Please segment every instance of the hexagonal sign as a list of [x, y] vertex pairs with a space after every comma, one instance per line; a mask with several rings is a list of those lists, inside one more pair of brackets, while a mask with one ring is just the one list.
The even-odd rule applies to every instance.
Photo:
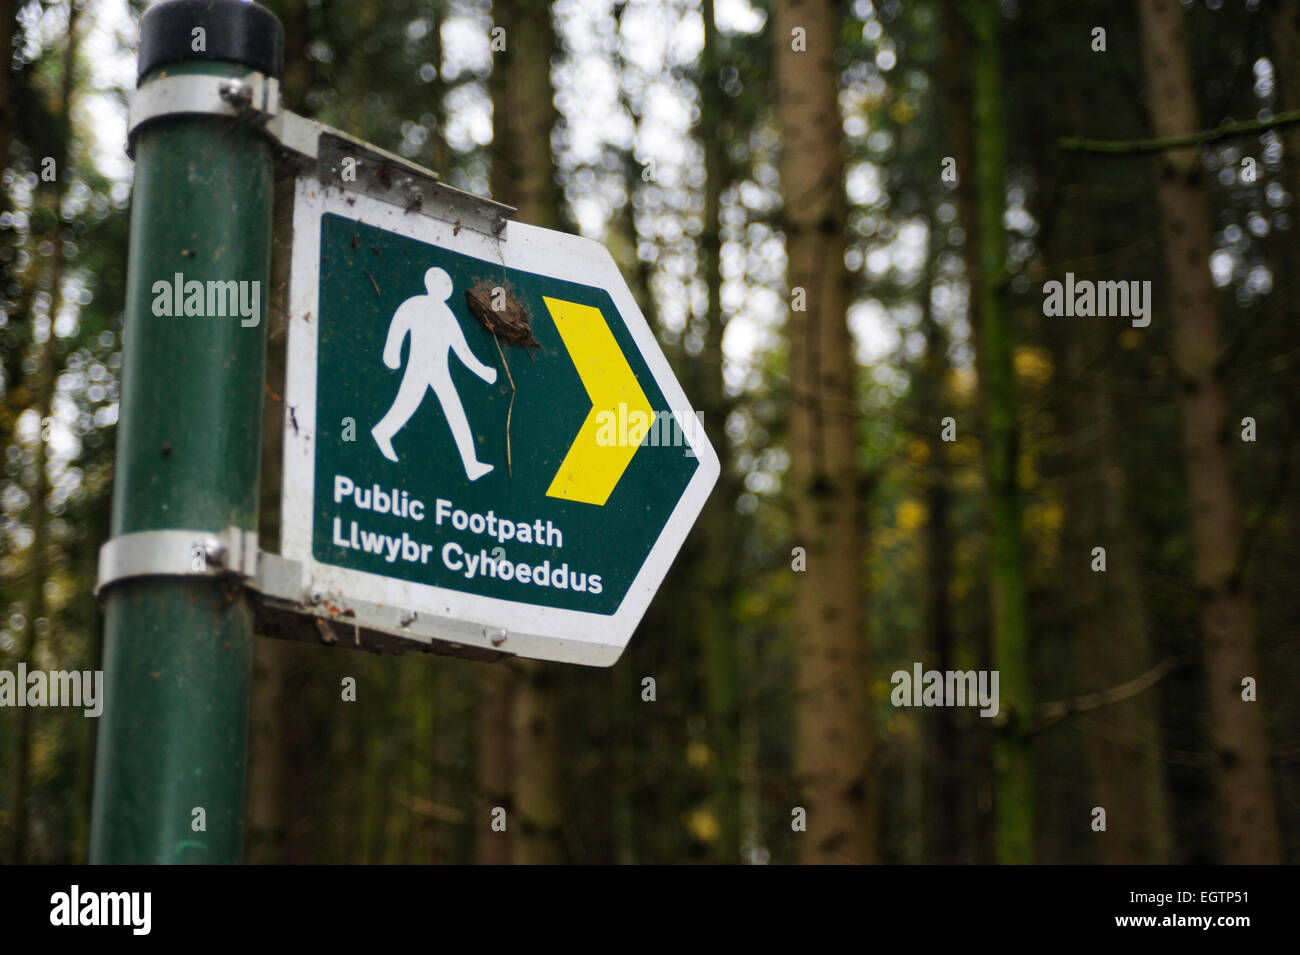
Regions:
[[366, 620], [366, 626], [417, 640], [435, 639], [541, 659], [609, 666], [620, 656], [719, 475], [718, 458], [608, 251], [595, 241], [509, 221], [499, 233], [319, 182], [309, 175], [296, 184], [290, 295], [281, 556], [302, 566], [302, 588], [317, 612]]

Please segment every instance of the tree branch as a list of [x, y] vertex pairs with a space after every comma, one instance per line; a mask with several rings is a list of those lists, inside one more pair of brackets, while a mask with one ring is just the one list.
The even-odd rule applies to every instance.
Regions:
[[1063, 137], [1058, 140], [1058, 147], [1064, 150], [1110, 154], [1136, 154], [1160, 151], [1210, 143], [1257, 132], [1300, 124], [1300, 110], [1279, 113], [1268, 120], [1228, 121], [1215, 128], [1181, 136], [1131, 140], [1101, 140], [1082, 137]]
[[1133, 680], [1105, 690], [1039, 705], [1036, 709], [1037, 720], [1030, 734], [1041, 733], [1072, 714], [1082, 713], [1108, 706], [1134, 697], [1152, 687], [1172, 671], [1188, 665], [1190, 661], [1186, 658], [1171, 657], [1164, 660]]

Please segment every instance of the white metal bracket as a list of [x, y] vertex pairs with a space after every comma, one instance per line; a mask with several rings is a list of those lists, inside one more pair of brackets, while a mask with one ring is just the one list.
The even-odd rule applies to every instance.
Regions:
[[279, 81], [255, 71], [241, 77], [224, 77], [208, 75], [159, 76], [136, 89], [131, 102], [128, 121], [128, 154], [133, 154], [133, 144], [136, 131], [146, 123], [165, 117], [181, 115], [214, 115], [256, 123], [265, 126], [280, 113]]
[[160, 75], [150, 79], [135, 91], [129, 112], [127, 153], [133, 156], [135, 135], [144, 124], [169, 117], [184, 115], [212, 115], [244, 122], [268, 136], [292, 163], [315, 168], [322, 183], [362, 192], [403, 207], [409, 212], [439, 218], [494, 237], [500, 236], [515, 208], [444, 184], [435, 172], [333, 128], [298, 115], [282, 107], [279, 81], [255, 71], [238, 78], [207, 75]]
[[260, 632], [292, 639], [309, 640], [381, 651], [419, 650], [489, 661], [515, 655], [523, 645], [504, 630], [442, 616], [415, 613], [395, 606], [357, 600], [317, 588], [300, 563], [271, 553], [262, 553], [255, 577], [244, 583], [258, 598], [255, 603]]
[[260, 557], [257, 533], [232, 526], [218, 532], [171, 529], [139, 532], [117, 536], [104, 543], [100, 550], [96, 591], [97, 597], [109, 586], [121, 580], [144, 576], [187, 576], [252, 578], [256, 576]]

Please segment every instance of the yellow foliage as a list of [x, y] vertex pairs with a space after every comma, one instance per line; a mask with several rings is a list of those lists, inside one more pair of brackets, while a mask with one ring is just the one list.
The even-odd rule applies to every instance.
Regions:
[[951, 377], [951, 388], [955, 397], [971, 401], [975, 394], [978, 380], [973, 368], [954, 368]]
[[1036, 467], [1036, 460], [1035, 456], [1022, 450], [1019, 459], [1017, 469], [1018, 477], [1021, 487], [1026, 490], [1031, 490], [1037, 487], [1039, 476]]
[[969, 577], [959, 574], [955, 574], [950, 581], [947, 591], [948, 601], [954, 605], [960, 604], [966, 597], [969, 592], [971, 582]]
[[1018, 377], [1034, 387], [1041, 387], [1050, 381], [1053, 371], [1053, 367], [1049, 356], [1045, 349], [1023, 346], [1015, 349], [1014, 360], [1015, 369]]
[[687, 745], [686, 756], [688, 765], [694, 768], [699, 769], [707, 767], [711, 760], [711, 751], [708, 745], [701, 741], [692, 741]]
[[687, 814], [685, 822], [686, 828], [696, 840], [706, 843], [713, 843], [720, 836], [720, 825], [712, 812], [704, 808], [698, 808]]
[[898, 125], [907, 125], [915, 115], [915, 110], [907, 101], [900, 100], [893, 105], [889, 111], [891, 119]]
[[885, 722], [885, 734], [893, 741], [906, 744], [917, 741], [920, 737], [920, 730], [915, 715], [907, 711], [896, 710]]
[[1026, 508], [1024, 519], [1027, 534], [1035, 541], [1039, 561], [1044, 564], [1055, 564], [1059, 558], [1061, 531], [1063, 526], [1064, 510], [1060, 504], [1052, 501], [1045, 501], [1040, 504]]
[[870, 698], [873, 700], [883, 699], [888, 697], [891, 689], [891, 683], [884, 672], [877, 668], [877, 675], [873, 677], [870, 683]]
[[1143, 337], [1142, 332], [1131, 327], [1122, 331], [1118, 337], [1120, 347], [1125, 350], [1133, 350], [1140, 346]]
[[918, 502], [911, 499], [905, 499], [899, 504], [896, 519], [896, 524], [899, 531], [904, 534], [909, 534], [917, 530], [926, 521], [926, 508]]

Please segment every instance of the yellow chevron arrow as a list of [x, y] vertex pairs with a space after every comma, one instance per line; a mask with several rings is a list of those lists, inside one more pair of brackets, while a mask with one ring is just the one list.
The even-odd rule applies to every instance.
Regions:
[[647, 429], [654, 417], [652, 408], [599, 309], [578, 303], [544, 297], [545, 302], [592, 403], [592, 407], [547, 491], [547, 496], [603, 506], [621, 478], [640, 445], [626, 439], [628, 431], [644, 436], [645, 430], [634, 426], [609, 428], [610, 423], [622, 421], [635, 423], [642, 412]]

